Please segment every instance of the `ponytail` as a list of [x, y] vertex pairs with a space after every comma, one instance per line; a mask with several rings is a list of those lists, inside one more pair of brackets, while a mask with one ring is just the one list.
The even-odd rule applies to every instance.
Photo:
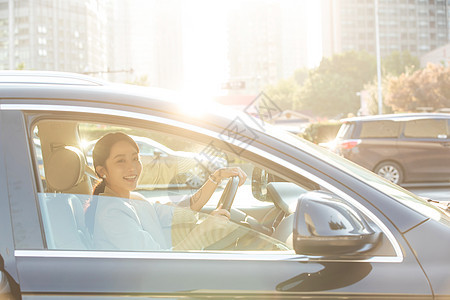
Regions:
[[104, 179], [102, 180], [98, 183], [97, 183], [93, 189], [93, 195], [99, 195], [100, 193], [104, 193], [105, 188], [106, 184], [106, 182]]

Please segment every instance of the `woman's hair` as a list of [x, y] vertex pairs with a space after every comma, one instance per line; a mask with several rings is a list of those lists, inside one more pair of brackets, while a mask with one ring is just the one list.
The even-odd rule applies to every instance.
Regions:
[[[101, 178], [97, 171], [97, 166], [101, 166], [105, 167], [106, 161], [110, 154], [111, 149], [113, 145], [120, 141], [125, 141], [130, 143], [137, 151], [139, 154], [139, 148], [135, 141], [131, 137], [124, 133], [120, 132], [115, 132], [106, 134], [99, 139], [95, 145], [92, 154], [93, 159], [94, 169], [98, 177]], [[104, 192], [105, 187], [106, 183], [104, 179], [100, 179], [102, 180], [94, 187], [93, 191], [93, 195], [97, 195]]]

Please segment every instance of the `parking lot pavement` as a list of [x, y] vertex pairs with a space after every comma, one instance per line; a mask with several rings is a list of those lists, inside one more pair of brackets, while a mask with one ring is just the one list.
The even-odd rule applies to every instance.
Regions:
[[448, 187], [424, 187], [408, 188], [408, 190], [420, 196], [432, 199], [432, 200], [441, 201], [449, 201], [450, 203], [450, 186], [446, 186]]

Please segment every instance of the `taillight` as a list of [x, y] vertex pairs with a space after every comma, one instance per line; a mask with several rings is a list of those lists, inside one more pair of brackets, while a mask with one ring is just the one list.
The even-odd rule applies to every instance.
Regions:
[[361, 143], [361, 140], [357, 139], [359, 140], [345, 140], [339, 143], [339, 148], [344, 149], [351, 149], [355, 147], [356, 146]]

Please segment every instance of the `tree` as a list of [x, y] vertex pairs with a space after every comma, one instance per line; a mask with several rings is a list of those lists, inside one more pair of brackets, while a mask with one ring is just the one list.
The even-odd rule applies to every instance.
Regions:
[[389, 82], [385, 101], [389, 105], [396, 111], [416, 111], [418, 107], [429, 107], [435, 110], [439, 108], [450, 107], [450, 68], [432, 64], [428, 64], [426, 68], [418, 70], [411, 74], [405, 73], [396, 78], [392, 78]]
[[[364, 86], [364, 90], [369, 93], [369, 99], [366, 99], [368, 108], [368, 113], [371, 115], [375, 115], [379, 113], [378, 102], [378, 84], [376, 79], [372, 80], [374, 81], [368, 83]], [[386, 93], [389, 82], [395, 76], [387, 75], [382, 77], [382, 97], [383, 101], [382, 106], [382, 113], [392, 113], [394, 112], [391, 106], [387, 105], [385, 100], [386, 98]]]
[[150, 84], [149, 80], [148, 75], [145, 74], [140, 76], [135, 77], [132, 81], [128, 81], [125, 83], [129, 84], [141, 86], [150, 86]]
[[330, 58], [323, 59], [318, 68], [310, 72], [309, 76], [301, 90], [300, 90], [297, 108], [311, 111], [317, 115], [323, 117], [341, 117], [351, 113], [356, 113], [360, 106], [360, 102], [357, 92], [361, 91], [365, 83], [373, 79], [376, 73], [376, 61], [374, 56], [366, 52], [349, 51], [344, 53], [334, 55]]
[[309, 74], [310, 70], [307, 68], [300, 68], [296, 70], [295, 71], [293, 76], [295, 81], [300, 87], [304, 85], [304, 83], [309, 76]]
[[387, 76], [387, 75], [391, 75], [398, 76], [403, 73], [417, 70], [420, 66], [420, 62], [418, 57], [412, 56], [409, 51], [405, 51], [401, 52], [397, 51], [393, 51], [390, 55], [382, 58], [381, 61], [383, 69], [383, 73]]
[[25, 64], [22, 62], [18, 64], [16, 68], [16, 70], [25, 70]]
[[270, 99], [275, 102], [280, 109], [284, 110], [289, 109], [293, 109], [298, 93], [299, 87], [294, 78], [290, 78], [285, 80], [280, 80], [277, 84], [268, 87], [265, 92]]

